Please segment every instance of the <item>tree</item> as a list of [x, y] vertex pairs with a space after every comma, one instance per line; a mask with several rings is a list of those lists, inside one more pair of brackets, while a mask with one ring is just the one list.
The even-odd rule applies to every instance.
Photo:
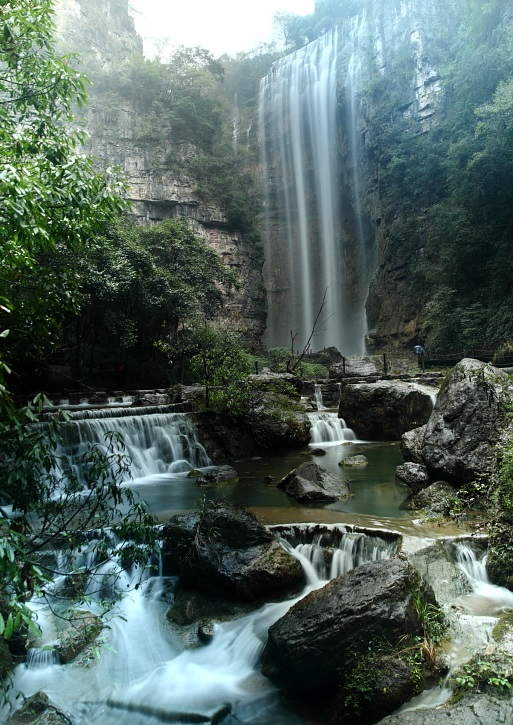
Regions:
[[0, 24], [0, 252], [3, 260], [0, 278], [0, 295], [4, 300], [0, 315], [0, 325], [11, 330], [2, 354], [12, 360], [33, 356], [51, 346], [57, 323], [65, 312], [76, 305], [77, 279], [75, 273], [55, 269], [54, 258], [64, 252], [76, 254], [90, 238], [118, 213], [124, 204], [120, 196], [123, 186], [111, 169], [96, 174], [92, 160], [79, 152], [79, 144], [85, 140], [85, 133], [75, 121], [73, 108], [84, 105], [86, 98], [86, 80], [73, 68], [71, 56], [59, 57], [55, 52], [53, 38], [52, 3], [48, 0], [21, 0], [16, 3], [3, 3]]
[[102, 236], [97, 238], [79, 264], [77, 270], [81, 279], [82, 309], [76, 320], [76, 347], [80, 358], [84, 359], [87, 348], [92, 359], [96, 345], [110, 348], [117, 347], [120, 352], [130, 350], [138, 356], [145, 350], [154, 349], [155, 344], [167, 337], [174, 338], [186, 320], [197, 315], [210, 318], [223, 306], [225, 299], [238, 284], [237, 274], [223, 263], [219, 255], [196, 234], [185, 220], [169, 220], [149, 228], [142, 228], [126, 223], [113, 226]]
[[[0, 1], [0, 253], [3, 261], [0, 276], [0, 578], [0, 637], [9, 641], [17, 630], [34, 622], [25, 600], [42, 588], [47, 578], [37, 563], [38, 552], [50, 543], [66, 543], [69, 553], [80, 548], [85, 527], [114, 525], [127, 538], [126, 559], [145, 560], [154, 542], [152, 520], [120, 485], [119, 474], [125, 466], [122, 452], [113, 440], [105, 453], [93, 449], [84, 463], [85, 479], [59, 474], [57, 457], [58, 423], [50, 420], [46, 428], [36, 425], [36, 411], [44, 405], [44, 399], [37, 395], [33, 407], [16, 407], [9, 389], [13, 362], [36, 358], [55, 344], [55, 332], [64, 314], [78, 307], [78, 274], [63, 267], [61, 262], [82, 254], [89, 241], [115, 219], [125, 204], [119, 194], [123, 186], [110, 169], [97, 174], [91, 160], [77, 150], [85, 137], [73, 114], [74, 107], [84, 105], [86, 81], [73, 67], [69, 56], [59, 57], [54, 49], [51, 0], [19, 0], [15, 3]], [[128, 516], [119, 516], [120, 504], [128, 505]], [[105, 541], [97, 546], [105, 561]], [[77, 566], [82, 576], [87, 577], [87, 567]]]

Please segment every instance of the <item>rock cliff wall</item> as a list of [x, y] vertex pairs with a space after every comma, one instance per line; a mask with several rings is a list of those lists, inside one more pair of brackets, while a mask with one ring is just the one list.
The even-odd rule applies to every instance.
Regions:
[[96, 91], [94, 82], [96, 73], [114, 63], [119, 63], [136, 54], [142, 56], [142, 40], [137, 34], [129, 11], [128, 0], [58, 0], [56, 6], [57, 28], [66, 48], [78, 51], [84, 60], [81, 67], [93, 81], [89, 94], [89, 106], [87, 110], [87, 123], [89, 138], [86, 148], [103, 166], [118, 165], [127, 181], [127, 193], [135, 215], [142, 225], [178, 217], [187, 219], [193, 229], [218, 251], [224, 262], [238, 272], [242, 287], [227, 304], [217, 320], [218, 324], [246, 331], [246, 336], [254, 345], [258, 345], [265, 327], [266, 310], [261, 272], [262, 256], [254, 240], [229, 224], [223, 209], [213, 204], [204, 204], [196, 191], [200, 181], [191, 170], [191, 160], [198, 151], [190, 144], [175, 144], [165, 127], [155, 128], [151, 134], [142, 134], [140, 113], [128, 102], [110, 102], [107, 94]]

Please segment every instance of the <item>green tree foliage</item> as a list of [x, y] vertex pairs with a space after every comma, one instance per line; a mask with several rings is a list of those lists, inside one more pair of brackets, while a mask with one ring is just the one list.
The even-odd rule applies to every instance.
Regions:
[[291, 13], [275, 13], [275, 23], [282, 32], [286, 47], [290, 50], [297, 49], [321, 36], [335, 26], [360, 13], [365, 8], [366, 0], [316, 0], [314, 13], [304, 16], [298, 16]]
[[107, 69], [95, 78], [95, 93], [103, 96], [104, 100], [115, 108], [123, 102], [129, 102], [131, 108], [135, 110], [135, 137], [140, 140], [155, 141], [165, 138], [174, 144], [191, 143], [204, 150], [211, 150], [222, 132], [229, 110], [222, 91], [223, 67], [208, 51], [198, 47], [188, 48], [181, 46], [165, 61], [161, 58], [150, 60], [135, 56], [129, 61]]
[[430, 54], [440, 63], [442, 58], [451, 60], [440, 65], [443, 87], [443, 96], [436, 122], [427, 133], [417, 133], [401, 110], [397, 91], [403, 83], [401, 56], [393, 60], [384, 76], [377, 77], [368, 87], [373, 100], [372, 130], [375, 135], [375, 149], [380, 171], [382, 199], [389, 242], [406, 264], [412, 301], [419, 313], [421, 327], [427, 348], [450, 351], [483, 347], [495, 347], [513, 337], [513, 324], [506, 311], [512, 304], [510, 279], [513, 271], [510, 249], [513, 231], [511, 215], [511, 189], [513, 185], [513, 107], [512, 103], [513, 63], [512, 59], [513, 25], [508, 4], [501, 0], [484, 3], [468, 2], [465, 12], [460, 11], [453, 25], [437, 29]]
[[76, 325], [77, 346], [83, 356], [86, 348], [97, 344], [111, 346], [113, 339], [121, 350], [150, 348], [165, 337], [175, 338], [179, 328], [186, 320], [199, 314], [210, 319], [223, 305], [225, 298], [238, 283], [237, 275], [224, 264], [218, 254], [199, 237], [184, 220], [169, 220], [151, 227], [142, 228], [127, 224], [111, 227], [105, 235], [96, 239], [81, 262], [79, 268], [83, 306]]
[[123, 205], [120, 196], [121, 184], [109, 169], [100, 174], [95, 173], [91, 160], [77, 151], [78, 144], [84, 140], [84, 131], [74, 123], [73, 108], [85, 104], [85, 79], [72, 68], [69, 57], [59, 57], [53, 52], [51, 2], [21, 0], [15, 3], [2, 3], [0, 22], [0, 250], [2, 261], [0, 276], [0, 297], [4, 300], [0, 315], [0, 327], [10, 327], [10, 335], [5, 340], [3, 355], [11, 359], [29, 356], [49, 348], [61, 315], [74, 306], [77, 281], [75, 273], [56, 268], [55, 257], [65, 251], [75, 253], [115, 215]]
[[[13, 379], [12, 362], [37, 357], [55, 344], [54, 334], [64, 315], [77, 309], [78, 277], [74, 263], [69, 272], [63, 264], [81, 255], [92, 238], [117, 217], [124, 204], [119, 194], [123, 187], [110, 170], [96, 174], [91, 160], [77, 150], [85, 136], [73, 117], [73, 107], [85, 104], [85, 80], [73, 69], [69, 57], [58, 57], [53, 44], [52, 3], [48, 0], [20, 0], [14, 3], [0, 2], [0, 250], [2, 258], [0, 277], [0, 560], [0, 636], [9, 641], [22, 628], [33, 625], [33, 616], [25, 601], [42, 588], [47, 578], [37, 560], [42, 549], [63, 545], [71, 556], [84, 544], [84, 528], [112, 526], [126, 537], [126, 560], [144, 561], [155, 540], [152, 519], [119, 483], [119, 475], [125, 468], [124, 454], [115, 441], [109, 442], [105, 451], [91, 450], [84, 462], [84, 478], [59, 473], [57, 451], [59, 430], [54, 420], [46, 427], [36, 424], [36, 412], [44, 405], [44, 398], [37, 396], [33, 407], [18, 408], [13, 401], [8, 382]], [[107, 548], [98, 536], [99, 561], [106, 562]], [[87, 566], [75, 564], [75, 571], [87, 578]], [[120, 517], [119, 506], [124, 506], [125, 517]]]

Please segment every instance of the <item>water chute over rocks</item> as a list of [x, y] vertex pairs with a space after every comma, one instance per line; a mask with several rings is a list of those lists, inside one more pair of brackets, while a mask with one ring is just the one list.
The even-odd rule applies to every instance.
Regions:
[[288, 694], [296, 698], [299, 692], [305, 698], [334, 694], [343, 684], [343, 673], [354, 669], [360, 656], [377, 640], [395, 643], [405, 635], [421, 635], [422, 626], [416, 606], [416, 593], [427, 603], [436, 604], [433, 592], [411, 565], [400, 559], [376, 561], [359, 567], [333, 580], [321, 589], [312, 592], [296, 604], [270, 628], [268, 641], [263, 656], [262, 672], [277, 683]]

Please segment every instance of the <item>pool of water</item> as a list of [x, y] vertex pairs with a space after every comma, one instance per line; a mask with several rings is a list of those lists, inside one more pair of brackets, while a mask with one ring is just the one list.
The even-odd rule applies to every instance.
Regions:
[[[253, 511], [266, 523], [275, 523], [295, 521], [349, 521], [356, 517], [370, 520], [376, 524], [411, 520], [411, 514], [402, 507], [407, 498], [408, 492], [405, 487], [395, 483], [395, 468], [403, 460], [397, 443], [348, 443], [340, 445], [327, 446], [325, 456], [312, 455], [310, 448], [268, 456], [235, 461], [233, 465], [239, 476], [239, 481], [233, 484], [205, 487], [198, 485], [197, 480], [183, 475], [172, 475], [164, 474], [137, 479], [130, 485], [148, 504], [151, 511], [162, 522], [175, 512], [197, 508], [203, 499], [220, 500], [242, 505]], [[298, 502], [276, 487], [276, 482], [304, 462], [313, 460], [337, 476], [348, 480], [352, 494], [350, 498], [330, 504], [305, 505]], [[357, 454], [365, 454], [369, 462], [366, 467], [339, 467], [339, 461]]]

